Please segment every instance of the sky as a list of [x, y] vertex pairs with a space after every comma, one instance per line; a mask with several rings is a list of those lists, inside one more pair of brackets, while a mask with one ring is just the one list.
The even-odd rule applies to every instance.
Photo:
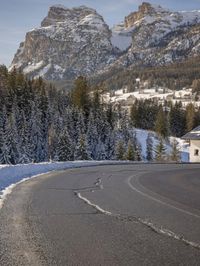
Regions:
[[[26, 32], [39, 26], [44, 17], [47, 15], [49, 7], [55, 4], [62, 4], [69, 8], [84, 5], [94, 8], [102, 15], [107, 23], [111, 26], [120, 22], [130, 13], [137, 10], [139, 5], [144, 1], [137, 0], [120, 0], [122, 1], [114, 0], [40, 0], [0, 0], [0, 63], [9, 66], [20, 43], [24, 40]], [[200, 9], [200, 0], [153, 0], [145, 1], [156, 5], [157, 4], [172, 10], [189, 10]]]

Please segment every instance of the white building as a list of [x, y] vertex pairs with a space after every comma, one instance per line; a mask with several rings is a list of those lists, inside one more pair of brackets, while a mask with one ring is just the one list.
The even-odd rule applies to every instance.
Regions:
[[190, 145], [189, 151], [190, 161], [191, 162], [200, 163], [200, 126], [198, 126], [198, 127], [194, 129], [190, 132], [183, 136], [182, 139], [189, 141]]

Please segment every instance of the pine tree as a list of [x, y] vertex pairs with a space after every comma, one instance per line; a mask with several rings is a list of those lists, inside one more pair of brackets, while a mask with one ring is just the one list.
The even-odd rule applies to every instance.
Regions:
[[115, 153], [116, 159], [119, 160], [124, 160], [125, 158], [125, 149], [124, 145], [125, 146], [123, 141], [121, 140], [119, 140], [116, 144]]
[[18, 141], [19, 145], [19, 158], [17, 163], [22, 164], [26, 164], [31, 162], [31, 155], [30, 157], [31, 151], [31, 146], [29, 140], [29, 127], [28, 129], [29, 124], [26, 120], [24, 113], [23, 111], [20, 117], [21, 119], [20, 124], [22, 123], [22, 125], [20, 125], [20, 130], [19, 133], [20, 137]]
[[94, 114], [90, 112], [88, 125], [87, 132], [87, 141], [88, 147], [89, 157], [94, 160], [97, 160], [98, 155], [96, 151], [96, 148], [99, 140], [99, 136], [97, 126], [95, 122]]
[[90, 88], [87, 81], [85, 77], [80, 76], [75, 80], [74, 89], [73, 89], [71, 98], [74, 105], [75, 106], [82, 110], [88, 117], [89, 113], [89, 108], [91, 101], [89, 96]]
[[135, 160], [135, 156], [136, 156], [133, 144], [131, 140], [130, 141], [129, 139], [128, 144], [126, 155], [126, 159], [128, 160], [133, 161]]
[[171, 161], [178, 162], [180, 162], [181, 158], [180, 152], [179, 145], [176, 139], [174, 139], [172, 143], [172, 148], [170, 156]]
[[140, 115], [139, 117], [138, 106], [138, 102], [136, 99], [136, 101], [131, 108], [130, 118], [131, 120], [132, 126], [137, 127], [139, 127]]
[[135, 150], [135, 160], [138, 161], [142, 161], [142, 149], [141, 144], [137, 141], [136, 147]]
[[2, 159], [1, 158], [3, 158], [3, 157], [2, 153], [3, 155], [5, 141], [4, 136], [5, 127], [7, 116], [7, 111], [5, 105], [2, 108], [1, 112], [0, 110], [0, 159], [0, 163], [3, 163], [4, 160]]
[[158, 113], [156, 120], [155, 126], [155, 130], [158, 134], [160, 137], [167, 138], [168, 136], [168, 120], [166, 115], [165, 112], [164, 112], [162, 107], [161, 107]]
[[75, 151], [75, 156], [74, 154], [75, 160], [89, 160], [90, 158], [88, 152], [86, 138], [84, 135], [81, 135], [79, 138]]
[[67, 131], [68, 130], [64, 130], [59, 137], [58, 145], [56, 153], [59, 161], [72, 161], [73, 159], [73, 149], [71, 140]]
[[153, 141], [150, 133], [149, 132], [146, 140], [146, 160], [149, 161], [153, 161]]
[[119, 121], [119, 128], [121, 132], [123, 138], [125, 142], [125, 143], [129, 143], [128, 142], [131, 136], [130, 135], [129, 125], [130, 125], [129, 119], [127, 111], [123, 111], [121, 115], [121, 117]]
[[193, 104], [191, 103], [192, 104], [187, 105], [186, 110], [186, 128], [187, 132], [191, 131], [195, 126], [195, 108]]
[[6, 121], [5, 126], [3, 137], [3, 143], [0, 160], [2, 164], [16, 164], [18, 160], [19, 156], [18, 144], [17, 139], [17, 131], [13, 113], [11, 115], [7, 117]]
[[169, 113], [169, 121], [170, 131], [173, 136], [180, 137], [184, 135], [185, 129], [185, 113], [182, 108], [182, 104], [180, 103], [175, 103], [175, 105], [170, 107], [172, 108], [171, 109]]
[[110, 130], [106, 137], [105, 141], [104, 146], [106, 157], [105, 159], [108, 160], [110, 160], [114, 158], [115, 154], [115, 137], [113, 132], [111, 131], [113, 130]]
[[156, 147], [155, 152], [156, 157], [155, 155], [155, 157], [156, 161], [160, 162], [164, 162], [166, 159], [166, 148], [163, 142], [163, 140], [161, 137], [160, 140]]
[[112, 130], [114, 129], [115, 118], [114, 115], [115, 117], [113, 110], [112, 104], [110, 103], [108, 103], [107, 110], [106, 109], [107, 120]]
[[99, 138], [101, 137], [99, 137], [97, 145], [95, 148], [96, 148], [96, 152], [97, 156], [96, 155], [96, 160], [105, 160], [106, 158], [106, 153], [105, 146], [101, 139]]
[[44, 146], [44, 142], [42, 128], [43, 128], [41, 118], [42, 115], [39, 108], [37, 107], [37, 103], [33, 102], [32, 105], [31, 114], [31, 118], [29, 122], [30, 133], [29, 133], [30, 153], [30, 157], [31, 161], [36, 163], [44, 161], [44, 150], [43, 152]]

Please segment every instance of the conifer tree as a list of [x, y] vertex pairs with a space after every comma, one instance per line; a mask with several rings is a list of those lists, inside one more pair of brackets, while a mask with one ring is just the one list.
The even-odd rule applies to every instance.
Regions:
[[114, 158], [115, 152], [115, 137], [114, 132], [110, 126], [110, 123], [105, 133], [106, 135], [104, 137], [104, 142], [105, 158], [106, 160], [110, 160]]
[[75, 151], [75, 156], [74, 154], [75, 160], [89, 160], [90, 158], [88, 153], [88, 149], [86, 139], [87, 138], [83, 135], [81, 135], [78, 141]]
[[138, 141], [136, 146], [135, 153], [135, 160], [137, 161], [141, 161], [142, 159], [142, 148], [140, 143]]
[[68, 130], [64, 130], [59, 137], [58, 145], [56, 154], [59, 161], [72, 161], [73, 159], [73, 149], [71, 140], [69, 135], [67, 131]]
[[45, 156], [44, 155], [43, 148], [44, 150], [43, 136], [41, 120], [41, 115], [42, 117], [40, 110], [37, 106], [37, 103], [32, 102], [31, 118], [29, 122], [30, 134], [29, 138], [30, 144], [30, 155], [31, 161], [37, 163], [43, 161], [44, 161]]
[[187, 105], [186, 110], [186, 128], [187, 132], [191, 131], [195, 126], [195, 108], [193, 104], [191, 103], [192, 104]]
[[160, 137], [167, 138], [168, 134], [168, 120], [166, 115], [165, 112], [164, 112], [162, 107], [161, 106], [157, 116], [155, 126], [155, 130], [158, 134]]
[[106, 153], [105, 146], [101, 139], [100, 138], [99, 136], [98, 142], [96, 148], [96, 160], [105, 160], [106, 158]]
[[128, 143], [126, 155], [126, 159], [132, 161], [136, 160], [135, 159], [136, 154], [135, 153], [134, 146], [131, 140], [129, 140]]
[[84, 112], [88, 117], [89, 113], [89, 108], [91, 101], [89, 95], [90, 89], [87, 81], [85, 77], [79, 76], [75, 81], [74, 88], [72, 92], [72, 96], [71, 98], [74, 105], [75, 106], [76, 106], [80, 109], [84, 111]]
[[3, 144], [1, 156], [1, 162], [4, 164], [16, 164], [18, 160], [19, 154], [18, 145], [16, 137], [17, 131], [13, 113], [11, 115], [7, 117], [5, 125], [5, 128], [3, 136]]
[[160, 162], [164, 162], [166, 159], [166, 148], [163, 142], [163, 140], [164, 139], [160, 138], [159, 142], [156, 147], [155, 152], [155, 157], [156, 161]]
[[3, 163], [3, 159], [1, 159], [3, 152], [4, 148], [3, 148], [5, 140], [4, 138], [5, 126], [7, 117], [7, 113], [5, 105], [2, 108], [1, 112], [0, 110], [0, 163]]
[[170, 131], [173, 136], [180, 137], [184, 135], [185, 129], [185, 113], [182, 108], [182, 104], [180, 103], [175, 103], [174, 107], [172, 104], [169, 114], [169, 121]]
[[107, 120], [112, 130], [114, 129], [115, 117], [113, 110], [112, 104], [110, 103], [108, 103], [107, 110], [106, 109]]
[[28, 126], [29, 126], [28, 122], [26, 120], [24, 112], [23, 111], [20, 117], [20, 127], [18, 135], [19, 153], [19, 158], [17, 163], [22, 164], [30, 163], [31, 161], [31, 155], [30, 157], [31, 151], [31, 146], [29, 140], [29, 130]]
[[123, 140], [119, 140], [116, 144], [115, 153], [116, 159], [119, 160], [124, 160], [125, 158], [125, 151], [126, 153], [125, 146]]
[[181, 158], [180, 152], [179, 145], [176, 139], [174, 139], [172, 143], [172, 148], [170, 156], [171, 161], [178, 162], [180, 162]]
[[146, 160], [149, 161], [153, 161], [153, 141], [150, 133], [149, 132], [146, 140]]

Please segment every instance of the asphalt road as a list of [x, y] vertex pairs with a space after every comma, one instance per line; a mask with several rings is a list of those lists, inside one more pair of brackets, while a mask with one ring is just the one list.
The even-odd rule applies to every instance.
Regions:
[[50, 173], [18, 185], [8, 197], [0, 213], [0, 266], [15, 265], [31, 266], [50, 265], [64, 266], [73, 265], [89, 265], [93, 266], [100, 265], [137, 265], [186, 265], [191, 266], [200, 264], [200, 165], [151, 165], [137, 164], [139, 165], [103, 166], [82, 168]]

